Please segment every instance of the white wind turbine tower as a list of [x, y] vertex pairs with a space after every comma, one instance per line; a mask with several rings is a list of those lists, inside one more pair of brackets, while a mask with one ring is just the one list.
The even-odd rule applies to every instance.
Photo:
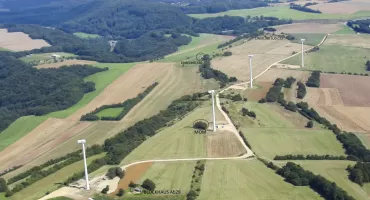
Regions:
[[86, 183], [86, 190], [90, 190], [89, 181], [87, 167], [86, 158], [85, 145], [86, 141], [85, 139], [82, 139], [77, 141], [79, 144], [82, 144], [83, 159], [84, 161], [85, 177]]
[[302, 64], [301, 66], [303, 69], [304, 65], [304, 48], [303, 44], [305, 40], [306, 39], [301, 39], [302, 49]]
[[215, 112], [215, 104], [214, 100], [215, 102], [214, 98], [215, 90], [211, 90], [207, 92], [210, 93], [212, 96], [212, 110], [213, 126], [213, 132], [216, 132], [216, 127]]
[[250, 64], [250, 87], [252, 90], [253, 86], [253, 81], [252, 66], [252, 61], [253, 55], [247, 55], [249, 56]]

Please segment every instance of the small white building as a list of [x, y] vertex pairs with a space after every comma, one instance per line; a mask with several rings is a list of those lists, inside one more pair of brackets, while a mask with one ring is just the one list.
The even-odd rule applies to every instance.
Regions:
[[61, 57], [61, 56], [56, 54], [52, 54], [51, 56], [53, 59], [57, 59]]

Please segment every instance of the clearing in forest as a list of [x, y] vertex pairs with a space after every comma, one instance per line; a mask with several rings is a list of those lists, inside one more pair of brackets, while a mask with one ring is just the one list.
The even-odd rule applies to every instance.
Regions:
[[39, 39], [33, 39], [29, 37], [30, 36], [22, 32], [8, 32], [7, 29], [0, 29], [0, 47], [6, 49], [13, 51], [23, 51], [35, 49], [41, 49], [39, 48], [50, 46], [46, 41]]
[[98, 63], [94, 61], [82, 60], [63, 60], [65, 61], [53, 63], [41, 64], [34, 67], [38, 69], [47, 68], [58, 68], [63, 66], [78, 65], [92, 65]]
[[247, 197], [252, 200], [265, 199], [289, 199], [312, 200], [319, 200], [322, 198], [308, 187], [297, 187], [285, 182], [283, 178], [278, 175], [271, 169], [267, 168], [264, 164], [254, 158], [253, 160], [229, 160], [207, 161], [205, 168], [204, 176], [203, 174], [200, 196], [196, 199], [201, 200], [214, 200], [237, 199], [244, 199]]

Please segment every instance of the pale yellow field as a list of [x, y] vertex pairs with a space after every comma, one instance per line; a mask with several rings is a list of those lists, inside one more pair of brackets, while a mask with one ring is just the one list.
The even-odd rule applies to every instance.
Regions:
[[35, 40], [31, 38], [26, 34], [21, 32], [14, 32], [10, 33], [5, 29], [0, 29], [0, 47], [14, 51], [23, 51], [27, 50], [38, 49], [44, 47], [50, 46], [46, 41], [38, 39]]
[[329, 36], [325, 42], [325, 44], [330, 45], [335, 45], [348, 46], [366, 48], [370, 48], [370, 35], [364, 34], [334, 34]]

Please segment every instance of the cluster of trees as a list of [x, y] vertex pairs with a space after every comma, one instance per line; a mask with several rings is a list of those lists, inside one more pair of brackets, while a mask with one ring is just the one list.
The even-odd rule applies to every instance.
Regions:
[[293, 77], [291, 76], [287, 78], [284, 83], [284, 87], [287, 88], [291, 88], [291, 85], [297, 80]]
[[370, 33], [370, 26], [369, 28], [370, 23], [370, 19], [364, 19], [362, 20], [352, 20], [347, 22], [347, 26], [348, 26], [354, 30], [354, 31], [362, 33]]
[[14, 171], [19, 168], [23, 166], [24, 165], [17, 165], [19, 166], [15, 166], [0, 173], [0, 177], [10, 172]]
[[6, 181], [4, 178], [0, 178], [0, 193], [5, 193], [9, 191]]
[[285, 178], [286, 181], [296, 186], [308, 186], [322, 196], [325, 200], [354, 200], [353, 196], [348, 195], [346, 191], [339, 187], [333, 182], [331, 182], [325, 178], [319, 175], [316, 175], [309, 171], [303, 169], [301, 166], [291, 162], [288, 162], [285, 166], [277, 170], [277, 174], [278, 174]]
[[254, 119], [256, 118], [256, 116], [255, 112], [251, 111], [250, 111], [247, 109], [243, 107], [241, 110], [243, 116], [248, 116]]
[[370, 61], [368, 60], [365, 65], [366, 66], [366, 70], [369, 71], [370, 71]]
[[[83, 121], [91, 121], [102, 120], [106, 120], [110, 121], [111, 120], [118, 121], [122, 119], [131, 109], [148, 95], [158, 84], [158, 82], [156, 82], [151, 85], [143, 92], [137, 95], [137, 97], [133, 98], [127, 100], [122, 103], [113, 104], [109, 105], [104, 105], [98, 108], [97, 108], [93, 111], [82, 116], [80, 120]], [[108, 117], [106, 116], [101, 118], [95, 114], [109, 108], [122, 108], [122, 110], [119, 114], [118, 116], [112, 117]]]
[[154, 191], [154, 190], [156, 187], [155, 183], [151, 180], [149, 179], [145, 179], [142, 185], [141, 186], [145, 189], [149, 190], [150, 191]]
[[266, 95], [265, 100], [268, 102], [275, 102], [279, 100], [283, 94], [282, 95], [281, 90], [284, 84], [284, 79], [278, 78], [274, 81], [273, 87], [271, 87]]
[[106, 194], [108, 193], [109, 189], [109, 185], [106, 185], [106, 187], [102, 189], [101, 193]]
[[340, 155], [342, 156], [324, 155], [307, 155], [305, 156], [301, 154], [294, 155], [290, 154], [286, 155], [280, 155], [275, 156], [274, 160], [346, 160], [346, 156]]
[[320, 87], [320, 71], [313, 71], [307, 81], [306, 84], [309, 87]]
[[190, 190], [187, 194], [186, 196], [186, 200], [195, 200], [199, 195], [201, 190], [199, 182], [200, 184], [204, 173], [205, 167], [205, 160], [200, 160], [199, 162], [198, 160], [194, 169], [191, 183]]
[[276, 30], [276, 28], [271, 27], [267, 27], [263, 29], [264, 31], [275, 32]]
[[320, 13], [322, 12], [318, 10], [314, 10], [310, 8], [309, 8], [305, 5], [303, 6], [298, 4], [290, 3], [290, 9], [293, 9], [304, 12], [316, 13]]
[[358, 162], [353, 166], [354, 167], [348, 166], [347, 170], [348, 170], [350, 174], [349, 177], [352, 181], [362, 186], [363, 186], [363, 183], [369, 183], [370, 181], [370, 163]]
[[315, 52], [320, 50], [319, 46], [315, 46], [315, 47], [311, 49], [308, 51], [306, 52], [308, 53]]
[[[8, 184], [11, 184], [26, 178], [25, 180], [20, 183], [16, 184], [12, 189], [7, 191], [6, 196], [9, 197], [15, 193], [20, 191], [38, 181], [45, 177], [50, 175], [65, 167], [82, 159], [81, 150], [79, 150], [57, 159], [53, 159], [39, 166], [36, 166], [24, 172], [13, 177], [8, 180]], [[86, 149], [87, 157], [98, 154], [103, 152], [103, 148], [98, 145], [94, 145], [91, 147]]]
[[229, 51], [225, 51], [223, 54], [223, 56], [231, 56], [232, 54], [233, 53]]
[[223, 48], [231, 45], [231, 44], [236, 42], [242, 39], [250, 38], [254, 38], [264, 33], [262, 31], [257, 30], [257, 31], [249, 33], [239, 35], [233, 39], [230, 40], [226, 42], [219, 45], [218, 44], [218, 48]]
[[305, 7], [313, 5], [317, 5], [319, 3], [315, 2], [309, 2], [303, 5], [305, 6]]
[[243, 142], [250, 148], [248, 149], [252, 149], [251, 145], [250, 145], [242, 131], [239, 131], [239, 134], [243, 140]]
[[229, 112], [225, 106], [223, 106], [221, 107], [223, 111], [227, 114], [229, 114]]
[[280, 103], [283, 107], [284, 105], [284, 108], [293, 112], [296, 112], [297, 110], [297, 108], [296, 103], [295, 105], [292, 101], [288, 101], [290, 102], [284, 104], [284, 101], [280, 101]]
[[83, 98], [84, 94], [95, 90], [95, 84], [92, 82], [84, 82], [84, 78], [90, 75], [107, 70], [108, 68], [103, 69], [85, 65], [76, 65], [67, 67], [44, 69], [37, 69], [29, 66], [16, 58], [0, 52], [0, 131], [5, 129], [20, 116], [33, 115], [40, 116], [52, 112], [65, 109], [75, 104]]
[[207, 130], [208, 128], [208, 122], [199, 120], [200, 121], [198, 121], [193, 124], [193, 128], [196, 129]]
[[310, 119], [307, 123], [306, 127], [309, 128], [313, 128], [313, 121], [311, 120]]
[[300, 81], [298, 82], [297, 83], [298, 87], [297, 92], [297, 98], [302, 99], [304, 98], [307, 93], [305, 85]]
[[226, 74], [218, 70], [211, 68], [211, 59], [209, 55], [207, 54], [203, 56], [202, 60], [203, 60], [202, 64], [199, 65], [199, 71], [204, 79], [209, 79], [213, 78], [218, 81], [219, 81], [220, 85], [220, 87], [225, 87], [227, 83], [228, 83], [230, 79], [229, 78]]
[[120, 167], [111, 167], [113, 168], [109, 168], [107, 174], [106, 172], [106, 176], [110, 179], [114, 179], [112, 178], [119, 177], [121, 180], [124, 177], [125, 173]]

